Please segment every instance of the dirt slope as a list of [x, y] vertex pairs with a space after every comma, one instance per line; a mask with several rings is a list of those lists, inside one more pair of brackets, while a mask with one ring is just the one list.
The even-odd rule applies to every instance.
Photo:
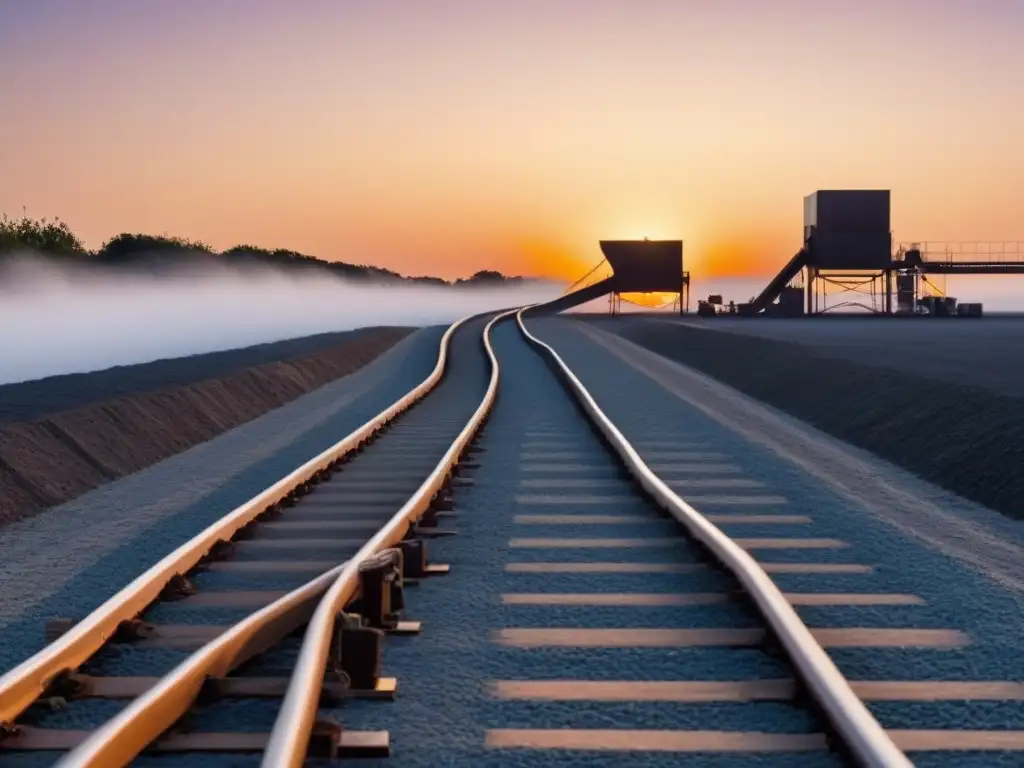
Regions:
[[[38, 382], [36, 393], [22, 384], [17, 391], [30, 412], [43, 415], [31, 421], [9, 422], [0, 427], [0, 524], [10, 523], [72, 499], [100, 485], [139, 470], [214, 437], [366, 365], [411, 332], [408, 328], [363, 329], [314, 352], [299, 339], [293, 348], [303, 351], [290, 357], [287, 342], [275, 346], [282, 359], [240, 368], [234, 364], [239, 358], [238, 351], [227, 352], [230, 364], [210, 354], [162, 364], [173, 384], [162, 386], [151, 365], [119, 368], [121, 381], [118, 385], [108, 372], [99, 372], [91, 387], [88, 374], [60, 378], [63, 388], [49, 379]], [[52, 411], [46, 403], [65, 403], [109, 390], [112, 384], [129, 394], [92, 401], [67, 410]], [[199, 371], [227, 369], [223, 374], [198, 379]], [[130, 381], [134, 370], [140, 380]]]
[[665, 356], [695, 368], [759, 400], [788, 413], [832, 435], [871, 452], [947, 490], [1018, 519], [1024, 519], [1024, 475], [1019, 471], [1024, 461], [1024, 398], [987, 388], [824, 356], [802, 344], [664, 324], [639, 323], [614, 329], [624, 337]]
[[132, 365], [118, 366], [94, 372], [57, 375], [31, 381], [0, 385], [0, 423], [35, 421], [49, 414], [104, 400], [161, 389], [167, 389], [227, 375], [239, 370], [279, 361], [311, 356], [349, 341], [377, 332], [380, 328], [363, 328], [350, 331], [326, 333], [228, 350], [160, 360]]

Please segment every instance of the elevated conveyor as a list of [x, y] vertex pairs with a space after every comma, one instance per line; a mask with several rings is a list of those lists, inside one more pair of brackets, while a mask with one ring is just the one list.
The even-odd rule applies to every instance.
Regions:
[[[987, 262], [965, 261], [923, 261], [917, 265], [917, 269], [924, 274], [967, 275], [993, 275], [1024, 274], [1024, 261], [1014, 262]], [[904, 269], [906, 265], [901, 262], [894, 262], [894, 269]]]
[[[600, 247], [605, 259], [570, 288], [570, 292], [557, 299], [532, 308], [530, 313], [557, 313], [609, 294], [662, 292], [679, 295], [681, 308], [685, 296], [688, 303], [689, 275], [683, 269], [683, 243], [679, 240], [601, 240]], [[611, 268], [612, 276], [574, 291], [575, 286], [587, 280], [606, 263]]]
[[809, 262], [809, 252], [805, 249], [800, 249], [758, 296], [750, 303], [750, 312], [759, 313], [763, 311], [780, 296], [783, 290], [799, 273]]
[[614, 292], [616, 280], [613, 276], [567, 294], [549, 302], [537, 306], [531, 309], [530, 313], [558, 313]]

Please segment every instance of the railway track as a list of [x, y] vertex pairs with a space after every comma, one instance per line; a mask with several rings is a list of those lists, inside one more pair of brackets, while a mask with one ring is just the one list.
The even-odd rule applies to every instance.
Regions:
[[[395, 759], [413, 764], [505, 764], [570, 755], [638, 755], [714, 752], [812, 765], [851, 759], [859, 765], [909, 766], [899, 747], [928, 744], [928, 735], [884, 732], [860, 699], [900, 695], [891, 684], [846, 682], [821, 646], [904, 643], [907, 635], [879, 630], [810, 631], [793, 605], [904, 605], [908, 595], [781, 593], [766, 573], [850, 573], [850, 566], [776, 561], [760, 566], [750, 552], [832, 546], [829, 540], [742, 534], [809, 522], [798, 516], [743, 512], [703, 516], [678, 497], [743, 499], [757, 507], [773, 503], [734, 474], [725, 458], [672, 436], [658, 445], [631, 445], [555, 352], [529, 333], [520, 316], [496, 326], [495, 318], [472, 318], [448, 330], [432, 377], [382, 415], [239, 510], [159, 565], [78, 625], [51, 627], [57, 642], [0, 680], [0, 721], [11, 723], [0, 743], [0, 763], [110, 766], [128, 764], [141, 752], [170, 753], [175, 765], [248, 756], [248, 765], [300, 766], [307, 757], [383, 756], [392, 752], [390, 730], [405, 747]], [[467, 454], [498, 393], [501, 350], [518, 350], [510, 372], [522, 404], [515, 435], [486, 433]], [[454, 499], [482, 496], [488, 504], [517, 510], [508, 516], [460, 514], [458, 538], [445, 520]], [[456, 555], [453, 574], [410, 589], [447, 569], [425, 559], [429, 551]], [[515, 499], [495, 497], [488, 477], [518, 478]], [[939, 646], [951, 635], [920, 631], [919, 642]], [[408, 675], [414, 692], [396, 698], [396, 685]], [[499, 458], [511, 442], [518, 451], [512, 464]]]
[[[403, 585], [446, 570], [426, 560], [427, 540], [446, 534], [440, 526], [463, 452], [482, 423], [496, 394], [497, 370], [483, 340], [490, 318], [477, 317], [453, 325], [442, 339], [438, 363], [428, 378], [378, 417], [179, 548], [81, 622], [59, 620], [46, 628], [56, 642], [0, 679], [0, 759], [5, 763], [28, 753], [43, 753], [65, 765], [124, 766], [145, 748], [166, 753], [249, 753], [267, 751], [268, 765], [301, 764], [302, 759], [283, 756], [280, 750], [336, 754], [374, 755], [388, 752], [387, 732], [353, 733], [314, 719], [326, 668], [330, 668], [326, 696], [386, 698], [394, 694], [395, 681], [379, 676], [380, 641], [385, 634], [417, 633], [417, 622], [397, 621]], [[171, 728], [198, 702], [205, 721], [240, 722], [288, 711], [287, 725], [270, 736], [250, 729]], [[258, 656], [263, 669], [294, 668], [294, 674], [228, 675]], [[318, 668], [313, 698], [294, 685], [312, 659]], [[58, 720], [92, 727], [39, 727], [55, 704], [61, 708]], [[289, 636], [308, 624], [299, 649]], [[361, 614], [341, 613], [354, 603]], [[273, 740], [286, 731], [286, 745]]]

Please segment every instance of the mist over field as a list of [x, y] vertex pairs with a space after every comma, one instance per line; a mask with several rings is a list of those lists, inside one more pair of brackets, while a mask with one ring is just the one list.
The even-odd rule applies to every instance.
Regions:
[[352, 282], [329, 275], [287, 274], [270, 268], [215, 266], [179, 268], [159, 275], [54, 264], [21, 257], [0, 269], [0, 384], [233, 348], [315, 334], [377, 325], [418, 326], [446, 323], [473, 313], [543, 301], [559, 296], [563, 287], [553, 283], [533, 282], [498, 288], [426, 286], [398, 282], [391, 284]]

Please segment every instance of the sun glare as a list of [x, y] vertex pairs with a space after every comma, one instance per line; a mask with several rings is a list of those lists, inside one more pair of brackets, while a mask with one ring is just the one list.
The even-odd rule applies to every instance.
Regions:
[[624, 293], [620, 295], [624, 301], [634, 305], [652, 309], [660, 309], [670, 307], [677, 299], [679, 294], [675, 293], [653, 292], [645, 293]]

